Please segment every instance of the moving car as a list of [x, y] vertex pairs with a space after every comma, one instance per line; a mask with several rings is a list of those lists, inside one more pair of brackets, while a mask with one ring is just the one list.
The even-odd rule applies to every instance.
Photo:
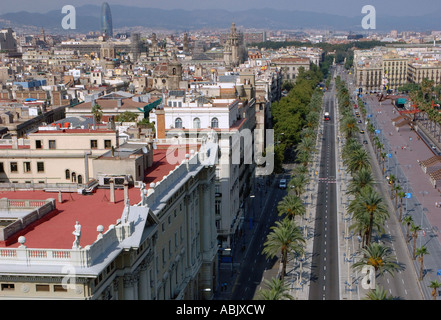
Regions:
[[287, 187], [287, 180], [285, 179], [281, 179], [279, 183], [279, 188], [282, 189], [286, 189]]

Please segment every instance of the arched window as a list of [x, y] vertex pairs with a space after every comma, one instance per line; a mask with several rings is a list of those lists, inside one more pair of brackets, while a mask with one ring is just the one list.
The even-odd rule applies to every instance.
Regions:
[[218, 128], [219, 126], [219, 122], [217, 118], [212, 118], [211, 123], [211, 127], [214, 128]]
[[182, 128], [182, 119], [180, 118], [176, 118], [175, 123], [175, 128]]
[[73, 171], [71, 177], [72, 175], [72, 182], [76, 182], [76, 173], [74, 172]]
[[78, 175], [78, 182], [79, 184], [83, 184], [83, 179], [82, 175]]
[[67, 169], [65, 171], [65, 177], [66, 179], [70, 179], [70, 171], [71, 170]]
[[196, 129], [200, 129], [200, 119], [198, 118], [194, 118], [193, 123], [193, 128]]

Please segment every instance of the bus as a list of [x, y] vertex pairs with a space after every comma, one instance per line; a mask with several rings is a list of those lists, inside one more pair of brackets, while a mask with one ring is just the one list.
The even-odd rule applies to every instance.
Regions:
[[324, 115], [324, 120], [326, 121], [330, 120], [330, 117], [329, 112], [325, 112]]

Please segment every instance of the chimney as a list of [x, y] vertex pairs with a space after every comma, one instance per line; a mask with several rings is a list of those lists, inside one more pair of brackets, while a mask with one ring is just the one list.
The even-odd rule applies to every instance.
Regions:
[[16, 150], [17, 148], [18, 150], [18, 141], [17, 136], [12, 136], [12, 149]]
[[110, 184], [110, 201], [111, 203], [115, 203], [115, 189], [114, 180], [112, 177], [109, 182]]
[[128, 181], [126, 180], [124, 180], [124, 203], [127, 203], [129, 198], [128, 191]]
[[164, 109], [157, 109], [155, 113], [156, 113], [157, 119], [157, 127], [156, 138], [159, 139], [165, 139], [165, 113]]

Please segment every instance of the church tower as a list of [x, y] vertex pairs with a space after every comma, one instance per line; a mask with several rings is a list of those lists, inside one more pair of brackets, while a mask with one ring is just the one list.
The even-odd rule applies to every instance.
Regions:
[[239, 65], [240, 63], [240, 55], [239, 51], [240, 49], [239, 36], [236, 29], [235, 23], [233, 21], [230, 31], [230, 33], [226, 42], [224, 49], [224, 61], [226, 66], [230, 68], [232, 68]]
[[182, 80], [182, 65], [179, 61], [175, 52], [172, 53], [172, 58], [168, 63], [167, 70], [168, 68], [167, 74], [169, 78], [169, 82], [168, 87], [169, 90], [175, 90], [179, 89], [179, 85], [181, 80]]
[[183, 49], [184, 53], [188, 53], [189, 51], [189, 43], [188, 34], [186, 33], [184, 34], [183, 43]]

